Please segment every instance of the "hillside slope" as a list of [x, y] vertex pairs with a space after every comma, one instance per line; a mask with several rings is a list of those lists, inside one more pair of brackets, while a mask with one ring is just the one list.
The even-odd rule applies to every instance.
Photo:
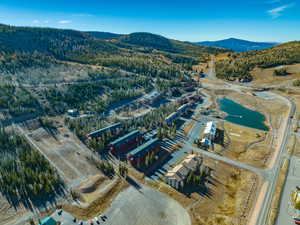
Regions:
[[70, 62], [77, 62], [83, 64], [88, 64], [107, 67], [114, 69], [145, 75], [167, 77], [176, 76], [181, 73], [191, 70], [192, 66], [201, 61], [205, 61], [209, 53], [217, 53], [227, 51], [224, 49], [200, 46], [193, 44], [171, 40], [161, 36], [148, 33], [136, 33], [118, 37], [113, 35], [113, 39], [105, 39], [112, 37], [111, 34], [103, 33], [83, 32], [72, 30], [45, 28], [17, 27], [0, 25], [0, 73], [3, 75], [12, 74], [14, 75], [21, 71], [24, 73], [24, 69], [44, 69], [61, 63], [61, 61]]
[[232, 38], [228, 38], [230, 39], [226, 39], [217, 41], [210, 41], [198, 42], [196, 43], [201, 45], [208, 46], [225, 48], [238, 52], [242, 52], [254, 50], [260, 50], [272, 47], [276, 45], [277, 45], [277, 43], [265, 42], [254, 42], [240, 39]]
[[230, 80], [237, 79], [235, 78], [242, 79], [251, 80], [252, 78], [249, 72], [256, 67], [263, 68], [277, 67], [276, 66], [293, 64], [300, 62], [300, 41], [296, 41], [279, 45], [268, 49], [256, 51], [252, 51], [241, 53], [231, 53], [229, 59], [218, 61], [216, 64], [216, 72], [218, 77]]
[[133, 47], [141, 47], [174, 53], [179, 54], [184, 54], [192, 56], [198, 56], [204, 53], [208, 53], [212, 54], [225, 52], [229, 51], [225, 49], [217, 47], [208, 47], [206, 46], [193, 44], [188, 42], [184, 42], [168, 39], [162, 36], [154, 34], [142, 32], [133, 33], [128, 35], [120, 36], [118, 44], [122, 46]]

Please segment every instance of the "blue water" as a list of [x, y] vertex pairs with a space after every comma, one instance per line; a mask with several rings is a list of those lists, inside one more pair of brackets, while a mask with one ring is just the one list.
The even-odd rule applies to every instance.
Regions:
[[224, 119], [227, 121], [237, 124], [265, 131], [268, 131], [269, 129], [265, 124], [265, 116], [262, 114], [256, 111], [251, 110], [227, 98], [224, 98], [219, 101], [220, 109], [228, 114]]

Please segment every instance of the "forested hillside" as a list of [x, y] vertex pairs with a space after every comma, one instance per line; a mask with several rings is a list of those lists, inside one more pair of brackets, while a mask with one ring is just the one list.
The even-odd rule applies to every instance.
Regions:
[[[59, 65], [62, 61], [69, 62], [78, 62], [84, 64], [89, 64], [108, 67], [146, 75], [167, 77], [175, 74], [182, 73], [186, 70], [190, 70], [192, 65], [202, 61], [206, 60], [208, 54], [227, 51], [225, 49], [206, 47], [167, 39], [161, 36], [148, 33], [135, 33], [130, 35], [120, 36], [107, 33], [83, 32], [72, 30], [68, 30], [44, 28], [17, 27], [0, 25], [0, 72], [2, 75], [11, 74], [17, 74], [27, 68], [48, 68], [52, 65]], [[106, 40], [111, 36], [115, 40]]]
[[237, 78], [242, 79], [250, 80], [252, 79], [250, 71], [256, 67], [264, 68], [268, 68], [277, 66], [282, 65], [286, 65], [300, 62], [300, 42], [299, 41], [295, 42], [291, 42], [287, 43], [268, 49], [257, 51], [252, 51], [241, 53], [232, 53], [228, 59], [219, 61], [216, 64], [216, 72], [218, 77], [224, 79], [232, 80]]
[[0, 25], [0, 80], [2, 84], [0, 92], [0, 120], [32, 113], [40, 115], [65, 113], [67, 109], [72, 108], [99, 113], [106, 112], [107, 108], [121, 101], [138, 97], [155, 89], [170, 93], [175, 84], [185, 82], [193, 72], [192, 66], [209, 59], [209, 54], [222, 53], [228, 51], [224, 49], [197, 45], [168, 39], [162, 36], [149, 33], [135, 33], [127, 35], [120, 35], [102, 32], [83, 32], [79, 31], [47, 28], [17, 27], [4, 25]]
[[[36, 98], [34, 98], [30, 92], [26, 89], [23, 87], [17, 87], [12, 85], [6, 84], [0, 84], [0, 108], [3, 115], [8, 116], [8, 114], [12, 116], [19, 116], [24, 115], [30, 113], [35, 113], [37, 114], [41, 112], [41, 107]], [[1, 123], [1, 118], [0, 121]]]

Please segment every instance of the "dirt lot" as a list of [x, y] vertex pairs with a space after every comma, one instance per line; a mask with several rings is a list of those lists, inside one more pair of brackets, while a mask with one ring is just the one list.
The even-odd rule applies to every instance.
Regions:
[[64, 175], [66, 183], [75, 186], [79, 184], [90, 176], [100, 173], [98, 169], [88, 161], [87, 157], [89, 157], [92, 155], [91, 151], [78, 143], [78, 141], [69, 130], [63, 127], [59, 127], [57, 134], [54, 136], [41, 127], [36, 129], [31, 131], [30, 131], [29, 135], [33, 141], [39, 148], [55, 165]]

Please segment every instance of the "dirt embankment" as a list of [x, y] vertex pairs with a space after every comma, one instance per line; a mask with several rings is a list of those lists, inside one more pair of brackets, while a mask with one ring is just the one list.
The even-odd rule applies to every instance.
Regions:
[[88, 220], [93, 218], [104, 212], [111, 204], [112, 202], [117, 196], [120, 192], [129, 186], [129, 185], [119, 178], [118, 180], [115, 185], [114, 185], [103, 193], [96, 199], [86, 207], [82, 207], [77, 205], [63, 205], [62, 208], [65, 211], [71, 214], [77, 218], [81, 220]]

